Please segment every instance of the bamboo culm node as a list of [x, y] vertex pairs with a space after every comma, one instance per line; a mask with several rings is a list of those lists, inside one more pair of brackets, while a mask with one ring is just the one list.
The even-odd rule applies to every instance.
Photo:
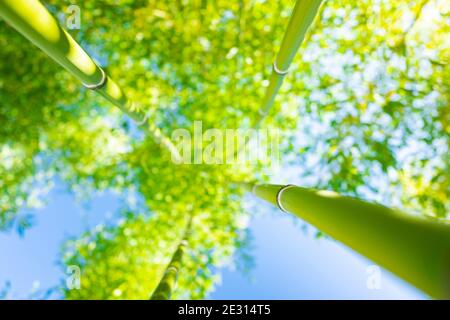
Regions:
[[[88, 89], [95, 91], [121, 110], [137, 123], [146, 124], [149, 115], [143, 115], [139, 112], [134, 111], [133, 102], [129, 101], [124, 92], [116, 82], [108, 76], [104, 70], [97, 65], [94, 61], [86, 52], [58, 22], [39, 0], [0, 0], [0, 17], [4, 19], [8, 24], [39, 48], [76, 78]], [[166, 150], [172, 154], [172, 158], [177, 159], [181, 158], [177, 149], [171, 140], [167, 137], [163, 135], [160, 129], [153, 126], [147, 126], [142, 128], [158, 143]]]
[[176, 250], [173, 255], [171, 260], [164, 273], [158, 285], [151, 296], [149, 300], [169, 300], [171, 297], [176, 285], [180, 268], [181, 268], [183, 256], [188, 246], [188, 241], [191, 234], [191, 230], [193, 218], [191, 214], [188, 221], [182, 238], [178, 245]]
[[443, 299], [450, 299], [450, 224], [411, 215], [377, 204], [350, 197], [340, 195], [334, 192], [303, 188], [291, 185], [285, 186], [265, 184], [260, 185], [244, 184], [242, 186], [258, 197], [275, 205], [295, 215], [311, 224], [326, 234], [356, 251], [402, 278], [434, 298]]

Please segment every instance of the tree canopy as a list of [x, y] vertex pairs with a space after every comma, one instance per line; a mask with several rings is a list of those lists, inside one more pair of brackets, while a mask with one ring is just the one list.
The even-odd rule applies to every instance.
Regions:
[[[263, 163], [243, 165], [181, 165], [172, 163], [168, 152], [107, 101], [83, 88], [66, 72], [5, 23], [0, 20], [0, 59], [6, 63], [0, 64], [0, 229], [16, 228], [21, 232], [31, 225], [33, 209], [44, 204], [46, 193], [58, 177], [84, 199], [93, 191], [112, 190], [127, 204], [117, 214], [120, 220], [108, 222], [67, 242], [62, 248], [62, 264], [80, 266], [84, 272], [82, 290], [62, 289], [65, 298], [148, 298], [160, 279], [182, 236], [188, 216], [193, 215], [192, 234], [174, 298], [204, 298], [213, 287], [219, 268], [227, 264], [248, 240], [246, 230], [249, 213], [244, 207], [243, 189], [236, 182], [254, 180], [267, 181], [271, 171]], [[449, 27], [449, 5], [443, 0], [416, 1], [334, 0], [325, 2], [300, 50], [263, 127], [281, 129], [283, 165], [293, 167], [306, 186], [321, 188], [378, 201], [437, 219], [449, 221], [449, 170], [450, 99], [448, 62], [450, 58]], [[268, 78], [293, 7], [293, 1], [220, 1], [87, 0], [80, 3], [82, 29], [68, 31], [120, 85], [143, 112], [151, 114], [151, 121], [169, 137], [175, 128], [193, 130], [194, 121], [202, 120], [203, 128], [249, 128], [257, 115], [268, 84]], [[50, 11], [64, 23], [63, 13], [72, 1], [45, 1]]]

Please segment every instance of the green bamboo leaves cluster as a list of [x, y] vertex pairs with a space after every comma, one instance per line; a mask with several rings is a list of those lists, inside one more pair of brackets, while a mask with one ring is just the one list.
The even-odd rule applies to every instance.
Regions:
[[96, 91], [112, 103], [145, 128], [155, 140], [166, 148], [176, 160], [179, 156], [176, 147], [171, 143], [170, 139], [164, 136], [159, 129], [153, 125], [147, 126], [148, 122], [147, 116], [143, 115], [139, 112], [136, 112], [136, 107], [125, 95], [119, 85], [115, 82], [99, 67], [95, 63], [91, 58], [78, 44], [67, 31], [62, 28], [56, 20], [39, 0], [24, 0], [14, 1], [6, 0], [1, 3], [0, 8], [0, 16], [18, 31], [32, 42], [88, 87], [97, 87]]
[[286, 96], [280, 106], [286, 116], [274, 115], [273, 121], [278, 124], [288, 121], [297, 123], [297, 135], [289, 145], [297, 154], [295, 163], [301, 166], [298, 176], [303, 185], [321, 189], [330, 189], [346, 194], [375, 200], [389, 206], [403, 207], [406, 211], [424, 214], [448, 221], [450, 209], [448, 143], [450, 135], [448, 123], [450, 94], [448, 82], [449, 72], [445, 66], [449, 58], [448, 45], [444, 39], [448, 36], [448, 30], [445, 26], [445, 1], [433, 1], [427, 2], [419, 0], [408, 4], [394, 1], [379, 3], [372, 1], [360, 1], [357, 6], [345, 0], [326, 2], [309, 40], [302, 49], [302, 58], [297, 68], [303, 71], [295, 76], [295, 81], [282, 87], [279, 97]]
[[320, 230], [396, 274], [405, 280], [419, 288], [434, 298], [443, 299], [450, 299], [450, 225], [409, 215], [380, 205], [341, 195], [329, 191], [308, 189], [297, 187], [285, 188], [277, 199], [278, 192], [284, 187], [279, 185], [250, 185], [249, 189], [257, 196], [275, 205], [280, 205], [286, 210], [294, 214], [315, 226]]
[[186, 218], [191, 212], [195, 217], [189, 237], [188, 254], [183, 254], [182, 263], [175, 288], [171, 293], [171, 299], [203, 299], [214, 289], [218, 276], [216, 270], [231, 263], [232, 256], [239, 254], [239, 250], [247, 243], [246, 230], [248, 216], [243, 207], [243, 190], [229, 184], [229, 180], [238, 181], [248, 180], [251, 176], [247, 170], [224, 166], [192, 165], [176, 165], [171, 162], [168, 153], [160, 157], [154, 157], [159, 147], [148, 139], [145, 144], [130, 154], [128, 161], [137, 182], [135, 192], [146, 202], [134, 209], [130, 209], [104, 224], [68, 241], [63, 248], [63, 264], [68, 265], [79, 265], [83, 273], [83, 287], [79, 290], [64, 290], [64, 296], [69, 299], [148, 299], [155, 290], [168, 267], [186, 230]]

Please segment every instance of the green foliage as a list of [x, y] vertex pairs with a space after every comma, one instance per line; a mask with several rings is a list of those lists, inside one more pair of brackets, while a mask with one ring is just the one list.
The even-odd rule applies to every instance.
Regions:
[[[187, 251], [183, 258], [183, 265], [174, 298], [203, 298], [213, 285], [217, 268], [228, 262], [230, 257], [245, 239], [246, 216], [240, 202], [241, 191], [226, 183], [226, 177], [246, 178], [224, 168], [213, 166], [200, 166], [198, 172], [194, 166], [174, 166], [164, 157], [152, 157], [158, 149], [147, 144], [130, 159], [144, 164], [136, 174], [141, 182], [139, 191], [154, 212], [151, 216], [127, 214], [119, 226], [101, 227], [92, 233], [87, 233], [81, 238], [68, 243], [68, 250], [64, 250], [64, 264], [69, 265], [79, 265], [83, 271], [82, 278], [83, 284], [81, 290], [65, 290], [66, 297], [71, 299], [84, 298], [134, 298], [147, 299], [158, 283], [181, 239], [187, 218], [191, 213], [194, 218]], [[105, 280], [104, 285], [96, 282], [101, 278]]]
[[278, 123], [285, 121], [287, 113], [299, 118], [298, 132], [292, 147], [300, 151], [295, 163], [302, 164], [302, 180], [313, 186], [375, 199], [384, 203], [402, 207], [445, 219], [450, 208], [449, 169], [449, 108], [450, 98], [448, 64], [450, 56], [450, 48], [447, 41], [449, 29], [448, 5], [443, 1], [417, 1], [407, 4], [400, 1], [360, 1], [356, 4], [344, 0], [327, 2], [314, 31], [304, 47], [296, 71], [289, 79], [280, 98], [282, 109], [273, 119]]
[[[0, 60], [9, 62], [0, 64], [0, 229], [20, 225], [22, 209], [39, 207], [55, 176], [61, 178], [84, 197], [96, 190], [112, 189], [127, 202], [120, 223], [106, 224], [66, 243], [62, 252], [64, 265], [78, 264], [82, 270], [82, 290], [64, 290], [65, 297], [72, 299], [148, 298], [160, 279], [179, 242], [187, 214], [194, 213], [193, 231], [174, 298], [203, 298], [213, 288], [218, 268], [227, 263], [245, 241], [247, 215], [242, 206], [243, 190], [233, 185], [234, 181], [264, 180], [268, 172], [259, 166], [203, 165], [174, 165], [167, 152], [142, 132], [118, 110], [94, 93], [85, 90], [68, 74], [0, 20]], [[443, 0], [424, 2], [332, 0], [326, 2], [282, 87], [274, 108], [264, 124], [264, 128], [280, 128], [286, 137], [285, 157], [292, 160], [305, 184], [377, 200], [443, 219], [449, 218], [449, 69], [449, 7]], [[169, 137], [174, 128], [192, 129], [194, 120], [203, 120], [203, 129], [249, 127], [261, 104], [275, 57], [293, 6], [292, 1], [173, 1], [87, 0], [80, 2], [83, 28], [69, 32], [105, 68], [143, 112], [150, 112], [152, 121]], [[45, 1], [55, 16], [64, 11], [71, 1]], [[143, 201], [134, 204], [128, 197], [133, 192]]]

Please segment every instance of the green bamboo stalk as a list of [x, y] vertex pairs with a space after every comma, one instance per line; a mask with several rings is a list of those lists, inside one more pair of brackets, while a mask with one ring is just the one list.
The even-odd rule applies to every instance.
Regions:
[[[277, 56], [274, 62], [273, 68], [265, 95], [258, 113], [251, 123], [251, 128], [258, 128], [267, 116], [269, 111], [273, 105], [277, 94], [283, 82], [284, 78], [287, 73], [280, 73], [276, 71], [288, 71], [295, 55], [303, 42], [306, 34], [318, 13], [322, 0], [297, 0], [292, 13]], [[242, 151], [246, 149], [249, 141], [245, 141], [242, 145], [238, 146], [233, 152], [233, 159], [239, 156]]]
[[[103, 83], [105, 83], [94, 90], [97, 92], [125, 113], [131, 118], [142, 125], [147, 125], [144, 128], [156, 141], [165, 147], [172, 155], [173, 159], [177, 160], [181, 158], [176, 147], [172, 143], [169, 138], [165, 137], [159, 128], [154, 125], [148, 123], [148, 119], [139, 112], [133, 102], [129, 101], [123, 91], [116, 82], [108, 76], [104, 72], [71, 36], [68, 32], [61, 27], [56, 20], [39, 0], [0, 0], [0, 16], [10, 25], [30, 41], [38, 47], [80, 81], [87, 86], [93, 86]], [[102, 81], [104, 76], [106, 76], [106, 82]]]
[[[303, 219], [325, 233], [394, 273], [434, 298], [443, 299], [450, 299], [450, 225], [436, 221], [410, 215], [376, 204], [349, 197], [343, 196], [333, 192], [308, 189], [293, 186], [284, 190], [280, 197], [280, 204], [285, 210], [294, 214]], [[248, 189], [258, 197], [277, 205], [277, 194], [283, 186], [277, 185], [259, 185], [245, 184]]]
[[[279, 51], [274, 63], [274, 66], [280, 71], [288, 71], [290, 67], [294, 57], [302, 43], [308, 30], [317, 14], [319, 10], [322, 0], [298, 0], [295, 5]], [[267, 115], [273, 104], [276, 96], [282, 84], [286, 74], [278, 74], [274, 67], [269, 82], [269, 83], [259, 114], [252, 127], [258, 127]]]
[[190, 236], [192, 223], [192, 215], [191, 215], [187, 224], [185, 230], [184, 234], [177, 248], [158, 285], [154, 291], [150, 299], [153, 300], [169, 300], [176, 285], [179, 271], [182, 266], [182, 259], [188, 245], [188, 241]]

